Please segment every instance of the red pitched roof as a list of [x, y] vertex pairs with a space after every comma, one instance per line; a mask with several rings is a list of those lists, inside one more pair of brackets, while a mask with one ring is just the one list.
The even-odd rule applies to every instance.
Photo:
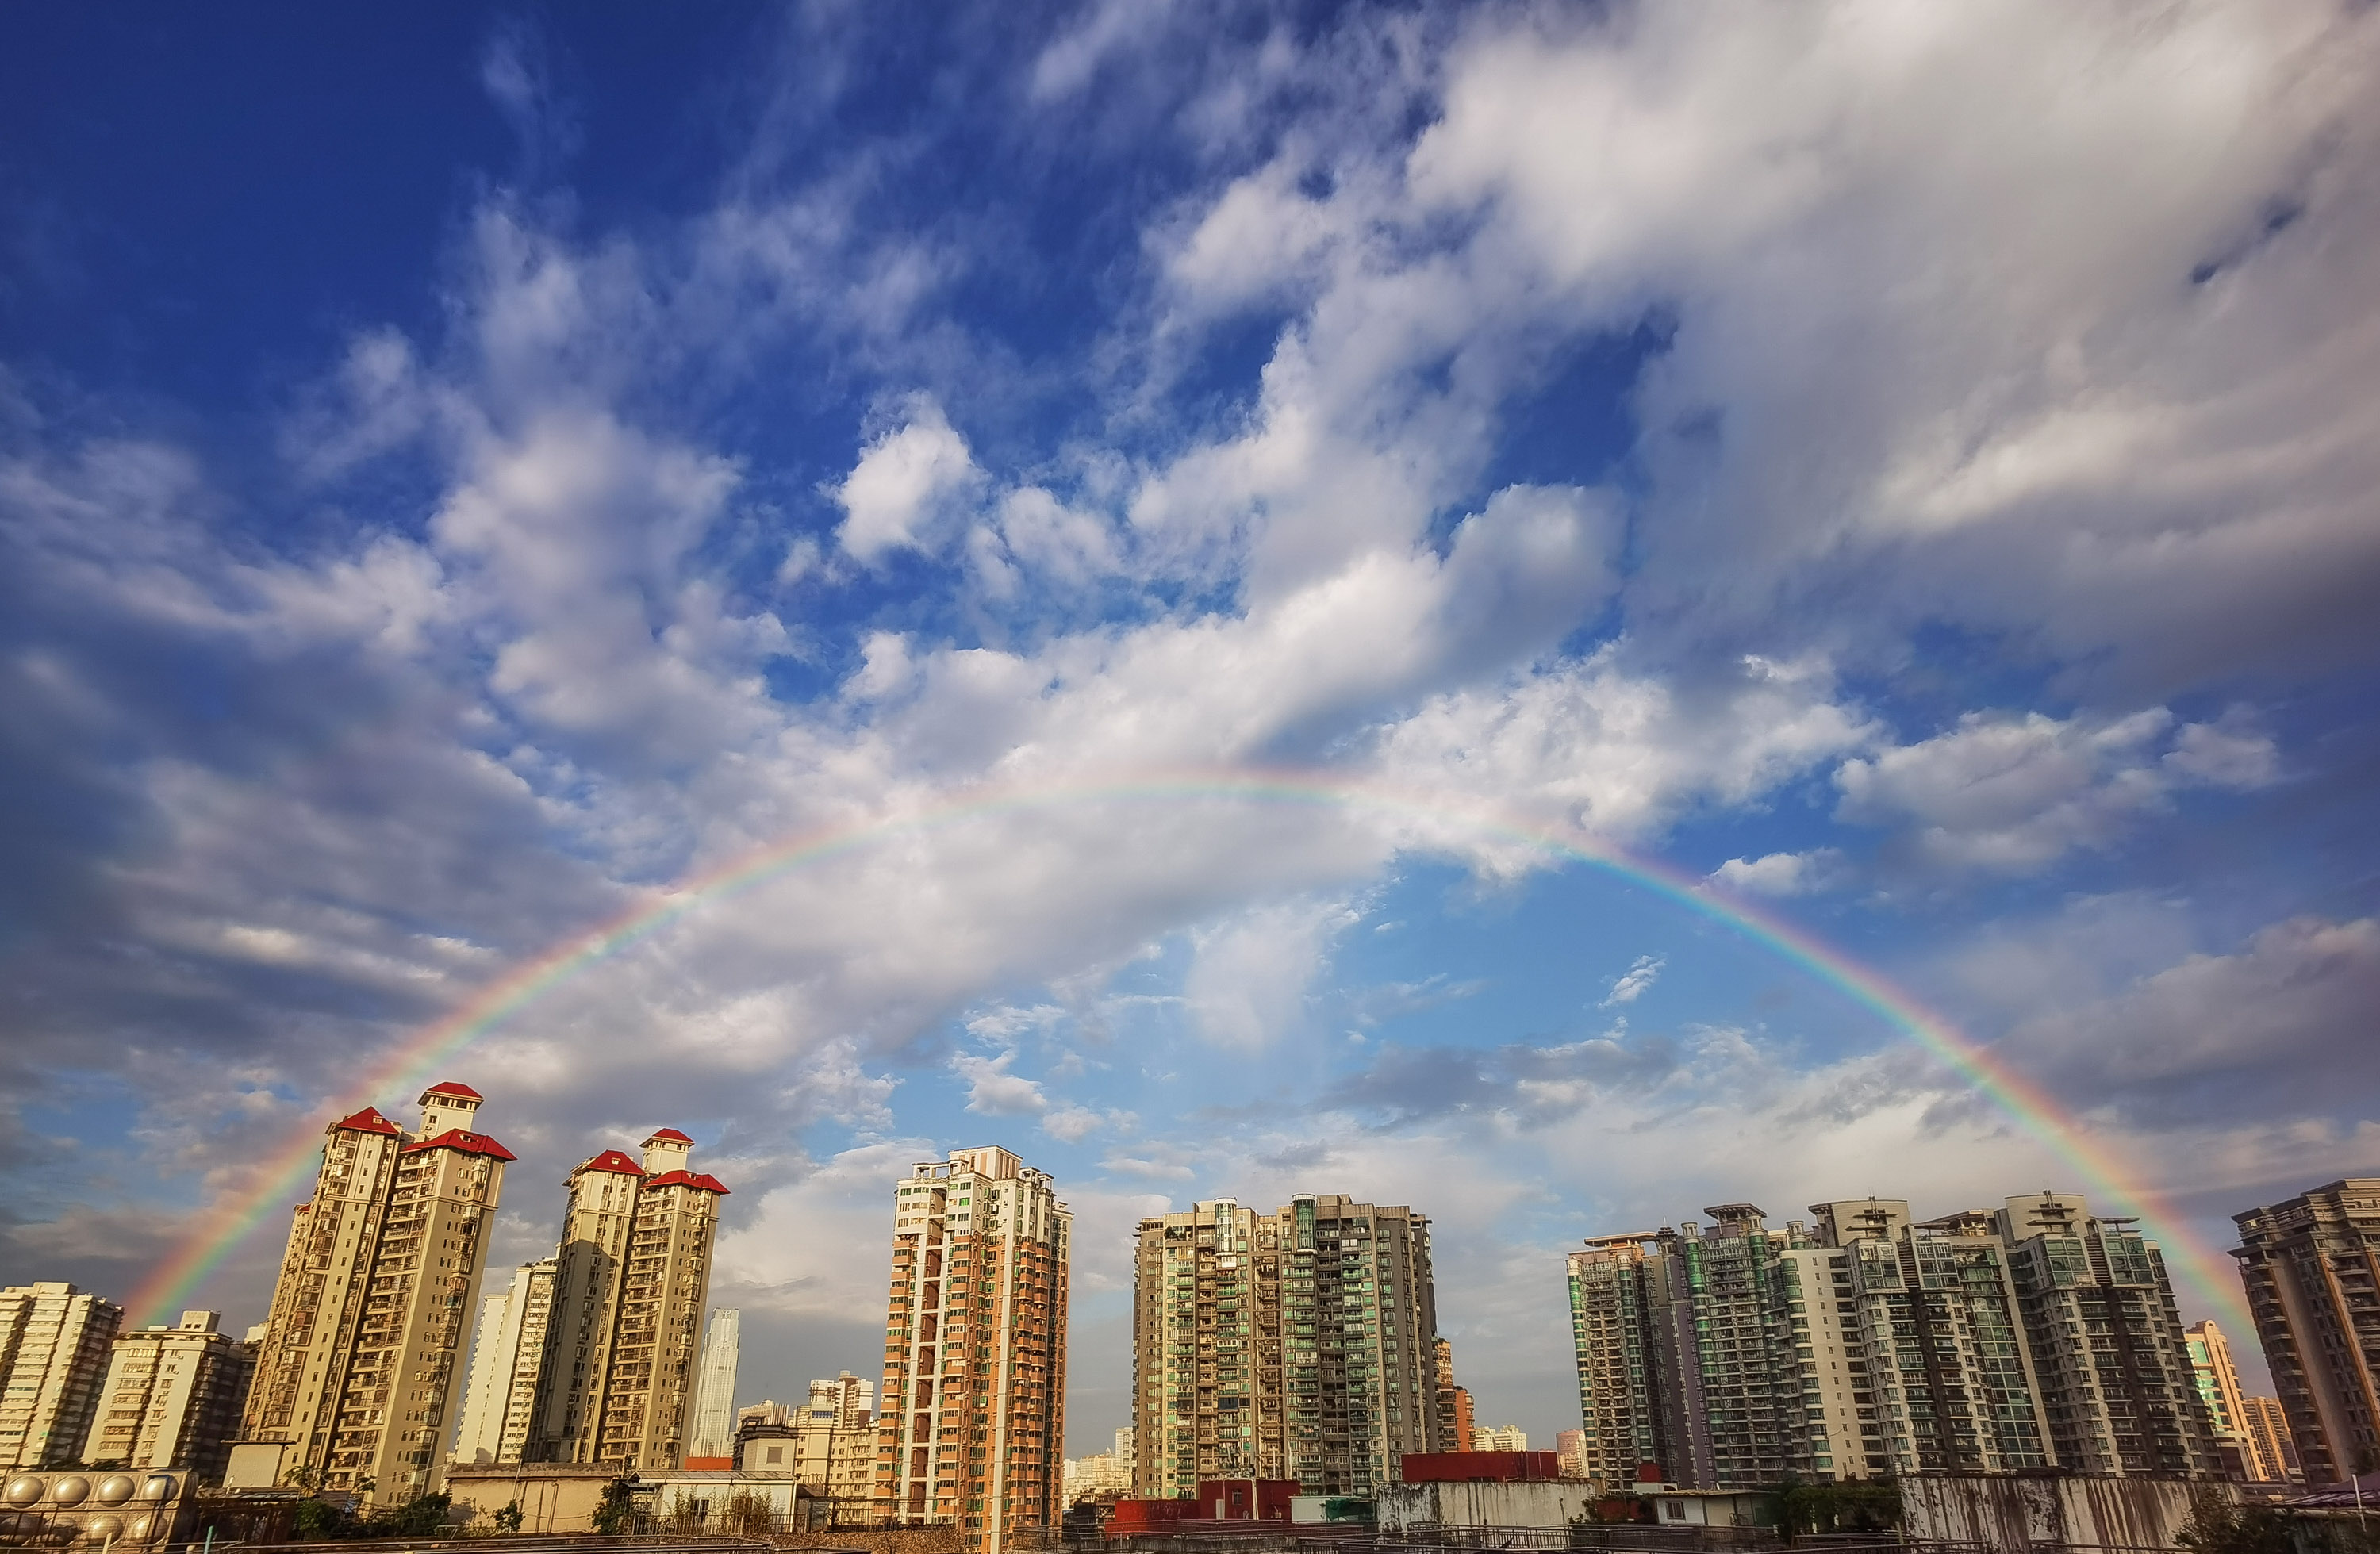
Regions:
[[424, 1095], [447, 1095], [475, 1100], [484, 1099], [480, 1093], [468, 1087], [456, 1082], [443, 1082], [427, 1088]]
[[395, 1135], [403, 1132], [374, 1108], [368, 1106], [360, 1111], [332, 1124], [334, 1130], [358, 1131]]
[[407, 1154], [433, 1148], [449, 1148], [467, 1153], [483, 1155], [509, 1162], [516, 1158], [497, 1141], [487, 1135], [457, 1130], [449, 1130], [434, 1137], [407, 1146], [400, 1152]]
[[668, 1140], [691, 1145], [694, 1141], [686, 1134], [673, 1128], [662, 1128], [655, 1132], [643, 1142], [648, 1146], [658, 1140]]
[[638, 1176], [643, 1176], [642, 1167], [620, 1150], [611, 1149], [602, 1152], [583, 1164], [577, 1171], [601, 1171]]
[[724, 1196], [730, 1191], [713, 1176], [701, 1173], [695, 1173], [681, 1170], [648, 1179], [646, 1185], [651, 1187], [684, 1185]]

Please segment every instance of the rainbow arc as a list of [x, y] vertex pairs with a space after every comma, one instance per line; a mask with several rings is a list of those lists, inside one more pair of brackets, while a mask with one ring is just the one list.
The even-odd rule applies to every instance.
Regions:
[[[1698, 878], [1586, 834], [1557, 831], [1377, 785], [1309, 773], [1234, 769], [974, 793], [919, 812], [796, 834], [706, 870], [504, 972], [449, 1012], [395, 1044], [324, 1115], [342, 1115], [401, 1089], [428, 1083], [438, 1067], [575, 977], [680, 921], [701, 905], [719, 903], [788, 873], [903, 836], [943, 829], [986, 817], [1097, 803], [1236, 802], [1337, 808], [1457, 828], [1467, 835], [1608, 872], [1764, 947], [1865, 1008], [1927, 1050], [2078, 1174], [2093, 1197], [2140, 1218], [2158, 1236], [2182, 1282], [2228, 1322], [2250, 1326], [2228, 1258], [2192, 1232], [2186, 1220], [2081, 1119], [2036, 1083], [1876, 971], [1771, 911], [1710, 889]], [[309, 1127], [281, 1144], [246, 1190], [220, 1201], [136, 1291], [127, 1309], [143, 1321], [177, 1310], [200, 1282], [299, 1189], [320, 1145], [320, 1129]]]

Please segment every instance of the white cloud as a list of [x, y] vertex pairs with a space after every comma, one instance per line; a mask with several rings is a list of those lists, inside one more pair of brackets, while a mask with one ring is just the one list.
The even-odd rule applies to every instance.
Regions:
[[2173, 747], [2162, 758], [2162, 764], [2183, 779], [2221, 788], [2249, 790], [2268, 785], [2279, 779], [2279, 756], [2272, 738], [2255, 727], [2253, 715], [2243, 709], [2235, 709], [2216, 723], [2187, 723], [2178, 730]]
[[1508, 811], [1556, 819], [1606, 835], [1630, 839], [1656, 832], [1693, 805], [1742, 805], [1823, 762], [1874, 743], [1879, 730], [1862, 710], [1837, 699], [1832, 677], [1823, 665], [1748, 659], [1721, 674], [1682, 682], [1632, 669], [1624, 642], [1502, 686], [1448, 692], [1378, 734], [1377, 770], [1402, 789], [1443, 795], [1457, 808], [1487, 796]]
[[1774, 853], [1749, 859], [1738, 857], [1726, 860], [1707, 877], [1708, 882], [1729, 891], [1744, 894], [1778, 897], [1804, 895], [1838, 887], [1848, 874], [1844, 856], [1839, 849], [1823, 847], [1797, 853]]
[[2185, 724], [2162, 759], [2155, 754], [2174, 722], [2160, 707], [2111, 721], [1967, 713], [1954, 729], [1932, 738], [1845, 761], [1835, 773], [1839, 818], [1863, 824], [1903, 827], [1915, 856], [1931, 865], [2017, 873], [2037, 870], [2073, 850], [2112, 847], [2142, 817], [2165, 809], [2178, 783], [2253, 787], [2273, 780], [2277, 759], [2269, 740], [2236, 726]]
[[1035, 1115], [1045, 1111], [1050, 1104], [1039, 1084], [1008, 1073], [1017, 1054], [1011, 1050], [991, 1058], [960, 1053], [951, 1060], [951, 1071], [968, 1086], [966, 1110], [992, 1116]]
[[1615, 979], [1607, 996], [1599, 1003], [1598, 1007], [1607, 1009], [1633, 1002], [1655, 985], [1666, 965], [1666, 957], [1645, 955], [1638, 958], [1624, 974]]
[[[1447, 67], [1443, 113], [1405, 167], [1416, 208], [1472, 220], [1461, 251], [1474, 305], [1522, 304], [1580, 327], [1625, 327], [1658, 308], [1676, 324], [1638, 399], [1652, 485], [1635, 603], [1699, 634], [1756, 630], [1803, 603], [1820, 638], [1900, 628], [1930, 613], [2028, 639], [2102, 682], [2163, 685], [2368, 651], [2348, 622], [2380, 574], [2380, 404], [2362, 389], [2380, 371], [2380, 335], [2362, 300], [2380, 286], [2380, 124], [2362, 99], [2380, 52], [2380, 23], [2322, 5], [2183, 6], [2145, 33], [2117, 15], [2044, 4], [1927, 11], [1846, 4], [1746, 18], [1731, 6], [1679, 5], [1478, 25]], [[1823, 607], [1845, 585], [1877, 605], [1849, 619]]]
[[1199, 1033], [1218, 1046], [1255, 1051], [1301, 1031], [1305, 1023], [1307, 991], [1340, 937], [1362, 919], [1362, 910], [1354, 899], [1342, 897], [1300, 899], [1250, 908], [1227, 922], [1194, 933], [1195, 957], [1184, 983], [1184, 997]]
[[840, 547], [863, 563], [874, 564], [896, 549], [934, 552], [955, 519], [954, 506], [978, 487], [983, 479], [964, 439], [951, 427], [939, 404], [929, 395], [912, 395], [900, 408], [901, 424], [871, 439], [849, 475], [832, 492], [847, 515], [836, 530]]

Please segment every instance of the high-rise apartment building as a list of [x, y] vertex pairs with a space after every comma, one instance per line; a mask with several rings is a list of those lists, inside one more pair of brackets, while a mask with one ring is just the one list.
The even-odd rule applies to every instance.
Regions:
[[2303, 1482], [2303, 1473], [2281, 1403], [2276, 1397], [2251, 1395], [2242, 1398], [2242, 1414], [2249, 1440], [2256, 1456], [2257, 1469], [2263, 1482]]
[[1522, 1452], [1529, 1450], [1527, 1435], [1517, 1424], [1500, 1427], [1475, 1428], [1470, 1444], [1470, 1451], [1487, 1452]]
[[481, 1306], [453, 1460], [466, 1463], [522, 1463], [532, 1424], [538, 1385], [551, 1315], [557, 1259], [550, 1257], [519, 1267], [505, 1290], [484, 1297]]
[[1451, 1450], [1469, 1441], [1475, 1424], [1471, 1392], [1455, 1380], [1451, 1341], [1441, 1335], [1434, 1342], [1434, 1374], [1440, 1437]]
[[2131, 1219], [2092, 1216], [2081, 1196], [2046, 1192], [2007, 1199], [1992, 1219], [2007, 1253], [2056, 1461], [2060, 1465], [2094, 1474], [2213, 1475], [2220, 1471], [2212, 1435], [2192, 1380], [2187, 1344], [2160, 1249], [2133, 1230]]
[[2319, 1186], [2286, 1202], [2235, 1215], [2242, 1244], [2231, 1254], [2239, 1261], [2252, 1315], [2308, 1484], [2330, 1485], [2380, 1467], [2380, 1178], [2350, 1177]]
[[2268, 1460], [2250, 1433], [2248, 1406], [2226, 1338], [2212, 1319], [2190, 1325], [2185, 1333], [2193, 1382], [2212, 1431], [2215, 1445], [2225, 1475], [2238, 1482], [2284, 1482], [2287, 1476], [2280, 1469], [2277, 1455]]
[[[1665, 1265], [1647, 1257], [1654, 1232], [1594, 1236], [1566, 1257], [1566, 1269], [1583, 1427], [1581, 1436], [1582, 1476], [1618, 1486], [1633, 1480], [1639, 1466], [1649, 1462], [1672, 1472], [1669, 1431], [1674, 1412], [1664, 1407], [1658, 1310], [1666, 1309]], [[1468, 1439], [1468, 1419], [1460, 1439]]]
[[838, 1427], [854, 1428], [868, 1425], [874, 1416], [876, 1383], [844, 1370], [834, 1378], [812, 1379], [808, 1386], [808, 1406], [813, 1412], [823, 1409], [831, 1412]]
[[2090, 1219], [2081, 1199], [2045, 1195], [1918, 1223], [1902, 1199], [1848, 1200], [1811, 1206], [1815, 1220], [1772, 1230], [1754, 1205], [1713, 1207], [1714, 1226], [1595, 1238], [1568, 1258], [1589, 1476], [1621, 1482], [1640, 1462], [1658, 1463], [1671, 1481], [1706, 1487], [1753, 1487], [1793, 1475], [1818, 1482], [1937, 1471], [1997, 1472], [2064, 1463], [2099, 1474], [2208, 1473], [2215, 1467], [2211, 1440], [2196, 1406], [2178, 1317], [2157, 1250], [2120, 1221]]
[[87, 1466], [133, 1469], [187, 1467], [203, 1480], [219, 1480], [228, 1461], [229, 1442], [237, 1433], [255, 1364], [258, 1344], [236, 1340], [219, 1331], [217, 1312], [184, 1311], [176, 1326], [153, 1325], [121, 1334], [114, 1344], [101, 1398], [80, 1456]]
[[693, 1140], [678, 1130], [663, 1127], [644, 1139], [641, 1163], [616, 1149], [601, 1152], [572, 1172], [528, 1455], [530, 1461], [674, 1470], [681, 1465], [697, 1375], [697, 1346], [708, 1294], [720, 1199], [730, 1190], [714, 1177], [688, 1170]]
[[1336, 1195], [1297, 1195], [1288, 1206], [1261, 1214], [1223, 1198], [1141, 1222], [1135, 1258], [1135, 1487], [1143, 1497], [1191, 1496], [1200, 1479], [1294, 1479], [1310, 1494], [1359, 1495], [1396, 1480], [1402, 1456], [1454, 1447], [1440, 1414], [1434, 1288], [1427, 1219], [1402, 1206], [1375, 1206]]
[[1057, 1525], [1062, 1475], [1071, 1215], [1048, 1177], [1004, 1149], [988, 1147], [953, 1152], [946, 1160], [917, 1163], [894, 1190], [892, 1277], [879, 1430], [876, 1496], [879, 1518], [887, 1524], [958, 1524], [967, 1549], [1000, 1554], [1014, 1530]]
[[47, 1468], [72, 1463], [79, 1453], [91, 1426], [123, 1313], [116, 1305], [65, 1282], [42, 1282], [0, 1289], [0, 1468]]
[[439, 1446], [448, 1433], [461, 1384], [460, 1369], [510, 1151], [475, 1128], [480, 1096], [451, 1081], [423, 1091], [419, 1129], [410, 1134], [370, 1107], [330, 1124], [314, 1195], [296, 1210], [249, 1396], [242, 1437], [249, 1445], [276, 1445], [269, 1482], [304, 1480], [324, 1489], [356, 1492], [377, 1503], [404, 1503], [436, 1488]]
[[1567, 1478], [1585, 1479], [1592, 1476], [1587, 1464], [1584, 1429], [1556, 1431], [1555, 1449], [1562, 1475]]
[[1873, 1477], [1925, 1471], [1998, 1472], [2045, 1466], [2051, 1461], [2049, 1434], [2023, 1329], [2010, 1253], [1989, 1213], [1974, 1210], [1913, 1222], [1905, 1200], [1871, 1198], [1811, 1205], [1814, 1222], [1806, 1242], [1789, 1256], [1798, 1277], [1778, 1330], [1799, 1356], [1805, 1330], [1814, 1356], [1800, 1368], [1802, 1402], [1820, 1409], [1826, 1434], [1812, 1433], [1804, 1471], [1816, 1472], [1830, 1459], [1836, 1477]]
[[693, 1412], [694, 1419], [686, 1454], [688, 1464], [716, 1465], [733, 1455], [735, 1426], [734, 1399], [740, 1348], [740, 1311], [723, 1308], [712, 1311], [705, 1336]]

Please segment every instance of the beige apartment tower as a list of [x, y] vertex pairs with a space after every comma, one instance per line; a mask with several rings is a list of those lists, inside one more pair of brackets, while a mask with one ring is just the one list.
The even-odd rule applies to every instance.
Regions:
[[184, 1311], [176, 1326], [153, 1325], [124, 1333], [115, 1341], [101, 1398], [81, 1457], [86, 1466], [134, 1469], [187, 1467], [203, 1481], [220, 1481], [228, 1459], [229, 1442], [238, 1432], [258, 1347], [219, 1332], [217, 1312]]
[[1136, 1248], [1135, 1314], [1135, 1489], [1143, 1498], [1186, 1498], [1203, 1478], [1293, 1479], [1313, 1494], [1363, 1495], [1397, 1479], [1403, 1454], [1456, 1449], [1442, 1407], [1427, 1219], [1402, 1206], [1376, 1206], [1336, 1195], [1299, 1195], [1282, 1208], [1261, 1214], [1226, 1197], [1141, 1222]]
[[64, 1465], [77, 1459], [90, 1427], [123, 1313], [116, 1305], [61, 1281], [0, 1288], [0, 1468], [38, 1469]]
[[505, 1290], [487, 1296], [481, 1305], [454, 1461], [468, 1464], [523, 1462], [533, 1417], [537, 1387], [549, 1327], [557, 1259], [551, 1257], [520, 1267]]
[[883, 1378], [880, 1397], [876, 1499], [879, 1520], [889, 1524], [957, 1524], [966, 1549], [1001, 1554], [1016, 1530], [1057, 1525], [1060, 1510], [1071, 1217], [1048, 1176], [1004, 1149], [988, 1147], [954, 1151], [943, 1161], [919, 1162], [895, 1189], [892, 1259]]
[[2287, 1202], [2234, 1216], [2242, 1244], [2234, 1250], [2256, 1328], [2307, 1484], [2328, 1486], [2380, 1467], [2380, 1178], [2350, 1178], [2316, 1187]]
[[687, 1170], [693, 1140], [678, 1130], [663, 1128], [645, 1139], [641, 1164], [619, 1150], [605, 1150], [572, 1172], [540, 1385], [530, 1461], [666, 1470], [679, 1468], [690, 1428], [699, 1334], [708, 1296], [719, 1201], [729, 1190], [715, 1178]]
[[297, 1208], [251, 1388], [242, 1437], [249, 1447], [272, 1445], [277, 1451], [241, 1453], [239, 1475], [359, 1493], [373, 1503], [404, 1503], [435, 1489], [462, 1380], [460, 1372], [509, 1150], [475, 1129], [480, 1096], [451, 1081], [423, 1091], [419, 1129], [410, 1134], [370, 1107], [331, 1124], [313, 1196]]

